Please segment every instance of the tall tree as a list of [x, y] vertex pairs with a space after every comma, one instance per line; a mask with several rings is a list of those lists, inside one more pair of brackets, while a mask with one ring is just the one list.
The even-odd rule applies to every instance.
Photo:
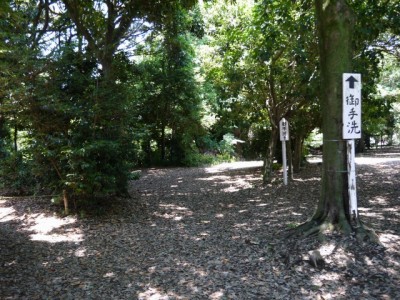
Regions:
[[363, 233], [367, 232], [358, 218], [352, 224], [352, 217], [349, 213], [346, 150], [346, 143], [342, 138], [342, 73], [352, 72], [353, 30], [356, 16], [346, 0], [315, 0], [318, 26], [321, 75], [321, 93], [320, 98], [322, 113], [322, 129], [324, 138], [323, 145], [322, 192], [316, 211], [311, 220], [298, 228], [304, 233], [309, 234], [333, 228], [345, 233], [349, 233], [358, 230]]
[[[194, 142], [201, 133], [199, 83], [195, 77], [194, 50], [192, 44], [195, 38], [190, 30], [193, 26], [193, 19], [189, 17], [188, 11], [178, 3], [164, 8], [168, 10], [163, 13], [162, 24], [157, 25], [147, 40], [147, 46], [142, 49], [143, 60], [138, 63], [138, 76], [132, 81], [137, 99], [134, 102], [135, 114], [140, 117], [137, 125], [142, 126], [144, 134], [141, 139], [143, 148], [147, 148], [147, 160], [152, 162], [182, 164], [189, 163], [191, 155], [197, 151]], [[151, 139], [158, 143], [152, 151], [149, 145]]]
[[[128, 117], [127, 110], [128, 100], [119, 69], [118, 51], [122, 44], [130, 42], [141, 29], [145, 21], [162, 22], [170, 12], [165, 9], [165, 4], [157, 1], [128, 1], [112, 0], [92, 1], [62, 0], [69, 16], [75, 24], [78, 35], [82, 37], [88, 56], [93, 56], [100, 66], [95, 102], [93, 106], [93, 122], [91, 138], [88, 139], [86, 149], [93, 153], [92, 158], [96, 162], [97, 170], [92, 170], [105, 180], [100, 181], [100, 187], [105, 186], [106, 190], [100, 188], [100, 192], [114, 193], [125, 193], [129, 168], [129, 149], [132, 145], [127, 131]], [[182, 6], [190, 6], [194, 1], [173, 1], [183, 3]]]
[[[271, 181], [273, 175], [272, 164], [275, 154], [279, 130], [280, 118], [294, 116], [296, 110], [314, 101], [315, 97], [315, 90], [312, 78], [315, 77], [317, 57], [315, 41], [312, 34], [315, 32], [314, 19], [312, 12], [312, 5], [308, 2], [301, 2], [285, 0], [280, 2], [272, 1], [260, 1], [255, 8], [254, 31], [255, 41], [252, 46], [253, 58], [253, 74], [255, 75], [252, 79], [258, 97], [264, 100], [268, 113], [271, 133], [269, 138], [265, 157], [263, 178], [265, 182]], [[298, 134], [303, 136], [298, 142], [305, 138], [307, 132], [300, 132], [301, 127], [297, 126]]]
[[126, 189], [128, 170], [126, 151], [129, 144], [126, 138], [125, 126], [127, 115], [125, 110], [127, 98], [121, 86], [117, 67], [116, 52], [124, 39], [128, 37], [128, 33], [135, 20], [141, 24], [142, 20], [137, 20], [143, 15], [136, 1], [129, 1], [125, 3], [111, 0], [86, 2], [73, 0], [63, 0], [69, 16], [76, 26], [78, 35], [85, 39], [89, 56], [93, 56], [101, 66], [101, 75], [98, 81], [96, 100], [94, 104], [92, 134], [93, 139], [86, 147], [97, 153], [98, 171], [106, 174], [107, 181], [102, 184], [108, 187], [109, 192], [124, 193]]

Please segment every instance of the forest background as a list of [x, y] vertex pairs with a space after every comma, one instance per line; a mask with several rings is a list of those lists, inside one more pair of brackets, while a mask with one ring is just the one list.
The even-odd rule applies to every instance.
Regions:
[[[81, 202], [117, 195], [125, 195], [128, 180], [135, 176], [134, 169], [145, 166], [195, 166], [235, 159], [264, 159], [264, 182], [271, 181], [278, 141], [278, 122], [284, 116], [290, 123], [290, 146], [294, 172], [298, 171], [309, 148], [314, 146], [314, 138], [321, 125], [319, 52], [313, 1], [252, 1], [248, 0], [216, 1], [139, 1], [16, 0], [0, 2], [0, 184], [14, 193], [52, 193]], [[400, 5], [395, 1], [348, 0], [356, 15], [353, 67], [363, 78], [363, 137], [358, 146], [359, 152], [373, 143], [388, 144], [397, 143], [400, 93], [399, 36]]]

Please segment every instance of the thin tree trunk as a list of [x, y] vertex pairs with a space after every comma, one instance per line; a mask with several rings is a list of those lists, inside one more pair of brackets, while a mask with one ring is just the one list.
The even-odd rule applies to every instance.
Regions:
[[14, 123], [15, 121], [14, 128], [13, 138], [14, 142], [14, 151], [17, 152], [18, 150], [18, 124], [17, 126], [16, 116], [14, 116]]
[[166, 126], [162, 125], [161, 130], [161, 160], [164, 162], [166, 158], [166, 142], [165, 131], [165, 127]]
[[68, 194], [66, 189], [64, 189], [63, 191], [63, 195], [64, 211], [67, 216], [69, 213], [69, 201]]
[[293, 180], [293, 160], [292, 143], [292, 139], [289, 138], [288, 142], [287, 143], [287, 154], [288, 172], [288, 176], [289, 180]]
[[271, 134], [268, 144], [266, 156], [264, 163], [263, 180], [264, 183], [267, 183], [271, 181], [273, 176], [273, 160], [274, 158], [278, 134], [278, 128], [274, 125], [272, 125]]
[[303, 140], [304, 140], [301, 136], [297, 136], [294, 140], [294, 145], [293, 164], [293, 169], [294, 173], [296, 173], [300, 172], [303, 156]]

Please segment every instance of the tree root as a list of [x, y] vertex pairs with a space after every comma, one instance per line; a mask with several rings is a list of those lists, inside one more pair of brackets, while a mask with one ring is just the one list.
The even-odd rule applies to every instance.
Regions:
[[381, 245], [380, 241], [378, 236], [373, 229], [370, 228], [358, 219], [356, 220], [354, 225], [346, 222], [343, 224], [339, 223], [335, 223], [327, 219], [319, 220], [312, 219], [308, 221], [291, 230], [287, 235], [287, 237], [291, 237], [295, 236], [299, 238], [305, 238], [313, 236], [317, 236], [318, 238], [323, 240], [328, 233], [336, 232], [347, 236], [352, 235], [356, 237], [358, 241], [376, 243]]
[[377, 234], [376, 233], [373, 229], [369, 227], [365, 224], [359, 219], [358, 220], [357, 218], [356, 223], [357, 226], [353, 227], [354, 229], [355, 235], [358, 241], [365, 242], [370, 242], [382, 245]]
[[315, 220], [311, 220], [305, 223], [304, 223], [293, 229], [289, 232], [288, 237], [295, 236], [305, 238], [312, 236], [318, 236], [322, 235], [327, 232], [331, 232], [335, 229], [334, 225], [330, 222], [319, 222]]

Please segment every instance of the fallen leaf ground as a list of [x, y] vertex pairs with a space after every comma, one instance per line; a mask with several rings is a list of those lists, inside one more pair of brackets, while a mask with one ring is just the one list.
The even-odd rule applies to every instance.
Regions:
[[[131, 200], [122, 199], [113, 205], [113, 212], [102, 216], [71, 216], [62, 218], [55, 212], [58, 208], [51, 205], [48, 198], [22, 198], [0, 197], [0, 299], [400, 299], [400, 152], [396, 149], [371, 151], [357, 160], [359, 211], [361, 218], [377, 232], [382, 245], [360, 242], [351, 236], [345, 237], [332, 233], [322, 242], [312, 237], [306, 239], [284, 238], [287, 231], [311, 217], [319, 197], [320, 181], [320, 164], [311, 162], [287, 186], [283, 185], [278, 172], [276, 181], [266, 186], [262, 185], [260, 162], [225, 164], [208, 168], [142, 169], [140, 180], [130, 182]], [[316, 250], [321, 253], [324, 263], [320, 268], [312, 265], [309, 254]]]

